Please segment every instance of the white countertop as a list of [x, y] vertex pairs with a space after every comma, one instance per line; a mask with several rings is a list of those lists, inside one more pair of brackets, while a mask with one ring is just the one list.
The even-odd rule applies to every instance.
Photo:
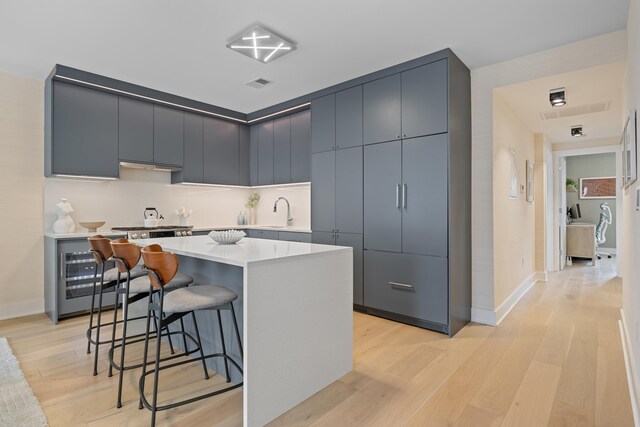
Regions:
[[284, 258], [309, 256], [336, 251], [351, 251], [351, 248], [298, 242], [281, 241], [262, 239], [244, 238], [236, 244], [228, 245], [220, 245], [216, 243], [207, 236], [193, 236], [191, 237], [180, 237], [149, 239], [139, 239], [134, 242], [140, 245], [160, 244], [164, 250], [177, 254], [237, 266], [246, 267], [250, 264], [273, 261]]
[[[232, 229], [240, 230], [253, 229], [271, 231], [275, 231], [307, 233], [311, 233], [310, 229], [305, 227], [295, 226], [260, 225], [215, 225], [208, 227], [202, 227], [198, 226], [193, 228], [193, 231], [225, 230]], [[126, 232], [103, 229], [98, 229], [97, 232], [92, 232], [82, 231], [71, 233], [65, 233], [59, 234], [51, 232], [45, 233], [45, 237], [51, 238], [59, 240], [88, 238], [95, 235], [114, 236], [126, 236]]]

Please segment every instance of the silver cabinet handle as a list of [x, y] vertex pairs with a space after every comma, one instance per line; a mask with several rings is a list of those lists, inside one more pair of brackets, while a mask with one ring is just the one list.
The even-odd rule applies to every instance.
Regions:
[[395, 287], [397, 287], [407, 289], [412, 289], [414, 288], [413, 285], [400, 283], [394, 282], [388, 282], [390, 286]]
[[59, 257], [60, 259], [60, 277], [62, 280], [65, 276], [64, 277], [65, 271], [64, 273], [65, 265], [65, 260], [64, 253], [60, 253]]
[[397, 184], [396, 187], [396, 206], [399, 210], [401, 208], [400, 197], [400, 184]]
[[403, 208], [407, 209], [407, 185], [408, 184], [404, 183], [402, 185], [402, 192]]

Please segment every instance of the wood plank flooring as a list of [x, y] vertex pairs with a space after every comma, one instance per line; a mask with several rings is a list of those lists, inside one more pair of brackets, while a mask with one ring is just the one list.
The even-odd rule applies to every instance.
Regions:
[[[580, 263], [562, 272], [551, 274], [549, 282], [536, 284], [497, 328], [470, 324], [451, 340], [440, 334], [354, 312], [354, 370], [339, 380], [272, 422], [271, 426], [432, 426], [446, 425], [469, 426], [518, 426], [563, 425], [632, 426], [633, 422], [618, 326], [622, 282], [614, 276], [614, 261], [602, 259], [597, 267]], [[150, 412], [137, 409], [137, 371], [127, 371], [124, 383], [124, 407], [115, 409], [117, 377], [107, 378], [106, 354], [100, 354], [99, 376], [91, 376], [93, 355], [87, 355], [84, 335], [87, 317], [69, 319], [54, 327], [44, 315], [0, 322], [0, 336], [6, 336], [52, 426], [148, 426]], [[162, 413], [158, 417], [158, 426], [242, 426], [242, 393], [240, 389], [221, 396]], [[200, 365], [194, 364], [178, 370], [162, 372], [160, 400], [170, 401], [222, 384], [219, 375], [204, 382]], [[131, 358], [140, 357], [141, 347], [131, 349]]]

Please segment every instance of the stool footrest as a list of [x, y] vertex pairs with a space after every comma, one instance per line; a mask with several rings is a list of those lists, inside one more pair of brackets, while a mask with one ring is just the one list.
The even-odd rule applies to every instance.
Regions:
[[[86, 332], [86, 336], [88, 340], [91, 344], [96, 344], [95, 340], [92, 337], [92, 332], [98, 328], [98, 327], [102, 328], [112, 326], [114, 322], [109, 322], [107, 323], [103, 323], [100, 325], [95, 325], [90, 328], [88, 328]], [[146, 314], [145, 316], [141, 316], [129, 319], [126, 321], [141, 320], [146, 319]], [[97, 344], [102, 345], [107, 344], [111, 344], [111, 339], [105, 341], [101, 341]], [[117, 324], [122, 324], [125, 320], [119, 320], [115, 322]], [[121, 341], [121, 338], [116, 339]], [[144, 333], [140, 334], [144, 336]]]

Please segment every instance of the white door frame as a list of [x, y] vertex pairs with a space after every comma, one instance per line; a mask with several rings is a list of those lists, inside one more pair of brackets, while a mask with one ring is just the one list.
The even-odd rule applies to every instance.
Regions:
[[[615, 153], [616, 157], [616, 181], [617, 185], [616, 196], [616, 241], [621, 243], [622, 223], [622, 214], [623, 192], [621, 188], [622, 176], [622, 168], [621, 149], [619, 144], [594, 147], [553, 151], [554, 165], [553, 177], [555, 183], [553, 196], [554, 216], [550, 226], [553, 227], [554, 242], [553, 249], [554, 253], [553, 260], [553, 271], [558, 271], [560, 267], [560, 251], [559, 232], [558, 228], [561, 219], [560, 215], [564, 216], [566, 207], [561, 205], [562, 194], [559, 192], [564, 192], [566, 198], [566, 187], [559, 183], [560, 172], [558, 166], [561, 158], [583, 155], [609, 153]], [[621, 253], [621, 245], [617, 244], [616, 255], [617, 274], [621, 277], [622, 267], [621, 262], [622, 258]]]

